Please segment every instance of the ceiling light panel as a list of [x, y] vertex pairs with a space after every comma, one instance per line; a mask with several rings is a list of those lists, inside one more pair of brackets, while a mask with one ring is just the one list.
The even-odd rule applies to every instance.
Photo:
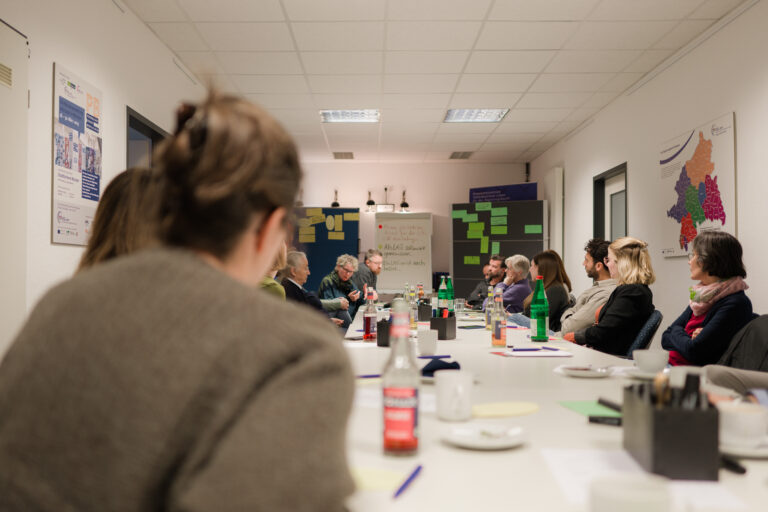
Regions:
[[380, 110], [364, 109], [362, 110], [321, 110], [320, 112], [321, 122], [326, 123], [378, 123], [380, 119]]
[[451, 109], [447, 111], [444, 122], [469, 123], [497, 123], [501, 121], [510, 109]]

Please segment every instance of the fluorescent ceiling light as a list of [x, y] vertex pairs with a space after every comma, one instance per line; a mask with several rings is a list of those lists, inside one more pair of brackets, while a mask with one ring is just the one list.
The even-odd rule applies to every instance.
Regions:
[[320, 110], [321, 123], [376, 123], [380, 121], [380, 111], [373, 109], [363, 109], [359, 110]]
[[459, 123], [466, 122], [476, 122], [493, 123], [500, 122], [510, 109], [451, 109], [447, 111], [444, 122], [455, 122]]

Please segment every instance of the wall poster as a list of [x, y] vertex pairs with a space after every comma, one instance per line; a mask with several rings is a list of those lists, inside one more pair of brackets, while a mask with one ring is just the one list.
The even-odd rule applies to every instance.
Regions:
[[722, 230], [736, 235], [735, 192], [734, 114], [731, 112], [663, 143], [660, 153], [660, 170], [665, 208], [663, 224], [664, 244], [661, 251], [664, 257], [682, 256], [692, 251], [692, 242], [697, 233], [703, 230]]
[[53, 165], [52, 176], [52, 243], [86, 245], [90, 233], [95, 212], [100, 195], [100, 184], [102, 173], [102, 92], [58, 64], [54, 63]]

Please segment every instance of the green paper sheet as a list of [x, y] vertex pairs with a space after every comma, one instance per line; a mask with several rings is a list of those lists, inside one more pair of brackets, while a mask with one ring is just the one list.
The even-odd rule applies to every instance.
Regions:
[[489, 253], [488, 252], [489, 239], [488, 236], [483, 236], [481, 239], [481, 247], [480, 252], [485, 254]]
[[491, 254], [493, 255], [500, 254], [500, 242], [492, 242], [491, 247]]
[[479, 265], [480, 263], [480, 256], [464, 256], [464, 264], [469, 265]]
[[467, 239], [480, 239], [483, 237], [483, 233], [480, 231], [468, 231], [467, 234]]
[[491, 208], [491, 215], [494, 216], [505, 216], [508, 214], [507, 207], [498, 207], [496, 208]]
[[588, 417], [593, 415], [597, 416], [622, 417], [621, 413], [597, 403], [596, 401], [560, 401], [559, 404], [573, 411]]
[[452, 218], [455, 219], [462, 219], [466, 216], [467, 212], [466, 210], [453, 210], [452, 213]]
[[483, 222], [471, 222], [470, 224], [469, 222], [468, 230], [473, 231], [478, 231], [483, 232], [485, 227], [485, 223]]
[[475, 212], [474, 214], [466, 214], [464, 217], [464, 222], [477, 222], [478, 220], [478, 216]]
[[507, 225], [507, 217], [505, 216], [503, 217], [491, 217], [491, 225]]
[[507, 233], [507, 226], [505, 225], [503, 226], [491, 226], [491, 234], [494, 235], [506, 235]]
[[478, 211], [487, 211], [492, 209], [492, 206], [490, 202], [477, 202], [479, 203], [475, 203], [475, 210]]
[[527, 234], [542, 234], [543, 230], [542, 225], [525, 225], [524, 229], [524, 233]]

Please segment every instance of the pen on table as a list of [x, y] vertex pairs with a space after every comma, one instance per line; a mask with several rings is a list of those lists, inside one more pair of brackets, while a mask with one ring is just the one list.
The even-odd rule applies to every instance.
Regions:
[[422, 356], [418, 356], [419, 359], [444, 359], [452, 357], [449, 355], [424, 355]]
[[589, 422], [592, 423], [602, 424], [616, 426], [622, 426], [622, 417], [605, 416], [589, 415]]
[[510, 348], [510, 351], [516, 352], [521, 351], [539, 351], [542, 349], [540, 348]]
[[603, 398], [599, 398], [598, 400], [598, 404], [602, 405], [608, 408], [618, 412], [622, 412], [622, 406], [619, 404], [610, 400]]
[[541, 349], [545, 350], [558, 351], [559, 349], [554, 347], [544, 346], [541, 347]]
[[728, 456], [722, 455], [721, 458], [721, 466], [722, 468], [737, 474], [745, 474], [747, 469], [736, 460]]
[[402, 494], [419, 474], [423, 466], [420, 463], [412, 472], [400, 486], [393, 495], [393, 499], [397, 498], [401, 494]]
[[357, 375], [356, 378], [360, 379], [379, 378], [381, 377], [381, 374], [364, 374], [362, 375]]

